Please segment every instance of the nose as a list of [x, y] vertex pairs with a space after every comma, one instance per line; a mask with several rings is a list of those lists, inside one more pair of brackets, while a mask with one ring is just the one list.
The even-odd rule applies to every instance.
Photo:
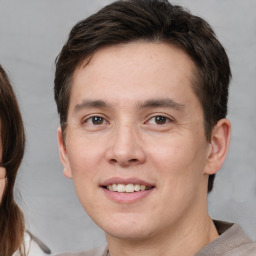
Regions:
[[127, 167], [133, 165], [141, 164], [145, 162], [146, 158], [145, 152], [143, 147], [140, 142], [140, 137], [136, 131], [136, 129], [132, 127], [126, 126], [122, 127], [119, 127], [113, 135], [112, 140], [112, 141], [109, 146], [106, 154], [107, 160], [112, 164], [118, 164], [123, 167]]

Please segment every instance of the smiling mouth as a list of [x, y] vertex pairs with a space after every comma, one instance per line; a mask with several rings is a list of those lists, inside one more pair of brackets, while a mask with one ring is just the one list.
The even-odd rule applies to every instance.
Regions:
[[151, 186], [149, 186], [137, 184], [126, 184], [128, 185], [122, 184], [110, 184], [112, 185], [104, 186], [105, 190], [106, 189], [113, 192], [124, 193], [132, 193], [142, 191], [149, 190], [155, 187]]

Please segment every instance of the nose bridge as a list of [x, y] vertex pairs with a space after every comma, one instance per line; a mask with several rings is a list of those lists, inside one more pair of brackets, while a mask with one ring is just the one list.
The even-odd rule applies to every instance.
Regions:
[[131, 123], [126, 121], [123, 122], [119, 122], [121, 123], [114, 129], [113, 140], [110, 146], [108, 154], [108, 159], [112, 162], [118, 163], [121, 165], [128, 165], [136, 163], [142, 163], [145, 159], [145, 154], [143, 148], [141, 144], [141, 139], [139, 134], [138, 129], [135, 125]]
[[124, 152], [130, 152], [130, 149], [132, 149], [138, 141], [138, 138], [136, 130], [135, 132], [136, 128], [133, 125], [129, 124], [125, 123], [127, 124], [120, 125], [116, 130], [115, 139], [114, 143], [116, 148], [120, 150], [117, 151]]

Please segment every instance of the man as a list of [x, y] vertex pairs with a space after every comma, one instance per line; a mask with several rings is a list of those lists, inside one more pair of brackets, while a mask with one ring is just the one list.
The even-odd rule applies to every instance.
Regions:
[[202, 19], [192, 15], [182, 8], [161, 0], [130, 0], [114, 2], [90, 17], [78, 23], [71, 31], [68, 39], [56, 61], [55, 96], [61, 124], [58, 133], [60, 157], [64, 167], [64, 176], [73, 179], [78, 197], [84, 209], [97, 225], [105, 231], [107, 242], [107, 248], [79, 254], [62, 254], [66, 255], [160, 255], [165, 256], [180, 255], [256, 255], [256, 245], [246, 236], [238, 225], [216, 221], [210, 218], [207, 208], [207, 194], [212, 190], [215, 173], [219, 170], [226, 156], [230, 137], [230, 121], [226, 119], [227, 109], [228, 88], [231, 75], [228, 58], [222, 46], [216, 38], [210, 26]]

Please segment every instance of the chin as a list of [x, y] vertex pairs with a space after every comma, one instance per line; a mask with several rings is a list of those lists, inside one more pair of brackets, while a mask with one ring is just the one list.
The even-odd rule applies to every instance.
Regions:
[[120, 215], [119, 218], [107, 218], [105, 223], [101, 218], [101, 221], [95, 223], [102, 229], [103, 229], [106, 234], [112, 237], [114, 237], [118, 239], [127, 240], [136, 240], [148, 237], [152, 234], [152, 231], [149, 226], [148, 223], [138, 220], [141, 218], [136, 218], [132, 219], [127, 216], [127, 219], [124, 215], [122, 221], [118, 221], [116, 220], [120, 220]]
[[106, 229], [104, 230], [106, 234], [112, 237], [114, 237], [118, 239], [125, 240], [133, 241], [138, 241], [142, 239], [146, 239], [150, 237], [151, 232], [148, 232], [144, 230], [143, 231], [139, 229], [133, 228], [133, 227], [128, 230], [127, 229], [125, 230], [121, 227], [117, 230], [112, 228], [107, 230]]

